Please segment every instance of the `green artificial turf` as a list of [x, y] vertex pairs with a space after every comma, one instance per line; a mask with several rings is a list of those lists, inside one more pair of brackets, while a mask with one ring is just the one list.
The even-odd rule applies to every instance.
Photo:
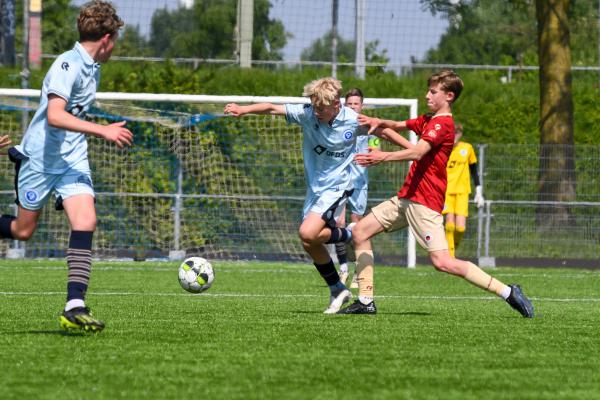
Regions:
[[0, 399], [184, 399], [585, 399], [600, 398], [600, 270], [502, 268], [488, 271], [506, 283], [521, 283], [525, 293], [533, 299], [537, 315], [531, 320], [523, 318], [503, 301], [459, 279], [422, 266], [414, 270], [377, 266], [375, 279], [377, 316], [322, 315], [328, 301], [328, 290], [312, 265], [302, 264], [212, 261], [217, 275], [212, 288], [198, 296], [184, 292], [177, 283], [177, 263], [155, 262], [95, 262], [87, 302], [95, 315], [106, 322], [106, 329], [97, 335], [66, 335], [58, 329], [58, 315], [64, 305], [67, 272], [64, 262], [41, 260], [14, 261], [0, 260]]

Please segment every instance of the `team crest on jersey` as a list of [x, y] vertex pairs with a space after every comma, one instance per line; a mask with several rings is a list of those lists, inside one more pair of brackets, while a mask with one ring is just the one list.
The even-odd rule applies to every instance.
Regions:
[[434, 138], [437, 136], [437, 132], [434, 130], [430, 130], [427, 134], [429, 137]]
[[461, 149], [460, 152], [459, 152], [461, 156], [466, 157], [468, 153], [469, 152], [465, 149]]
[[435, 124], [434, 126], [435, 130], [439, 131], [440, 129], [441, 131], [441, 125], [439, 124]]
[[25, 197], [28, 202], [33, 202], [37, 200], [39, 196], [36, 190], [32, 189], [26, 189], [25, 193]]
[[353, 131], [349, 130], [347, 131], [345, 131], [343, 135], [344, 135], [344, 139], [347, 140], [351, 140], [353, 137]]

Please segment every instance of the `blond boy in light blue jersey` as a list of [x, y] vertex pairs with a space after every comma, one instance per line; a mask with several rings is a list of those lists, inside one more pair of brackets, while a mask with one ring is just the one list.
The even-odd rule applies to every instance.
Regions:
[[357, 136], [363, 134], [364, 130], [360, 129], [357, 120], [358, 114], [350, 108], [343, 107], [340, 100], [342, 86], [340, 81], [330, 77], [313, 81], [304, 86], [303, 96], [310, 98], [310, 104], [284, 104], [259, 103], [243, 106], [233, 103], [227, 104], [224, 109], [225, 113], [238, 117], [248, 114], [265, 114], [285, 116], [288, 123], [303, 126], [303, 157], [307, 190], [303, 210], [303, 220], [299, 229], [299, 235], [305, 250], [311, 257], [317, 270], [330, 288], [330, 302], [324, 313], [334, 315], [351, 297], [351, 293], [341, 281], [325, 245], [327, 243], [347, 242], [352, 238], [349, 229], [336, 227], [336, 221], [353, 189], [351, 177], [350, 165], [353, 161]]

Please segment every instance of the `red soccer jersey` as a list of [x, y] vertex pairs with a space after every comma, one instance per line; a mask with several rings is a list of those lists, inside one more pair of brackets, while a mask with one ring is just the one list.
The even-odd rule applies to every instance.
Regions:
[[424, 115], [406, 121], [407, 127], [418, 135], [422, 139], [430, 143], [432, 149], [420, 159], [413, 161], [403, 186], [398, 193], [398, 197], [408, 199], [426, 206], [437, 212], [441, 213], [443, 208], [447, 183], [446, 165], [453, 148], [455, 132], [452, 114], [440, 114], [435, 116]]

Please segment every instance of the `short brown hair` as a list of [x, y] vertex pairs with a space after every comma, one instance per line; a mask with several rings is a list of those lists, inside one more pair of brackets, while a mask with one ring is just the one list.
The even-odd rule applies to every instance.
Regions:
[[439, 72], [432, 75], [428, 80], [428, 85], [430, 86], [435, 85], [439, 83], [444, 91], [454, 93], [454, 97], [453, 102], [457, 100], [461, 93], [464, 87], [464, 85], [461, 79], [454, 71], [450, 70], [444, 70]]
[[81, 42], [86, 41], [97, 41], [107, 34], [113, 37], [124, 24], [120, 17], [116, 14], [116, 10], [110, 2], [95, 0], [89, 2], [82, 6], [77, 22], [78, 29]]
[[360, 97], [361, 101], [362, 102], [364, 98], [363, 92], [358, 88], [352, 88], [354, 89], [351, 89], [346, 93], [345, 97], [346, 101], [349, 97], [352, 97], [357, 96], [355, 97]]

